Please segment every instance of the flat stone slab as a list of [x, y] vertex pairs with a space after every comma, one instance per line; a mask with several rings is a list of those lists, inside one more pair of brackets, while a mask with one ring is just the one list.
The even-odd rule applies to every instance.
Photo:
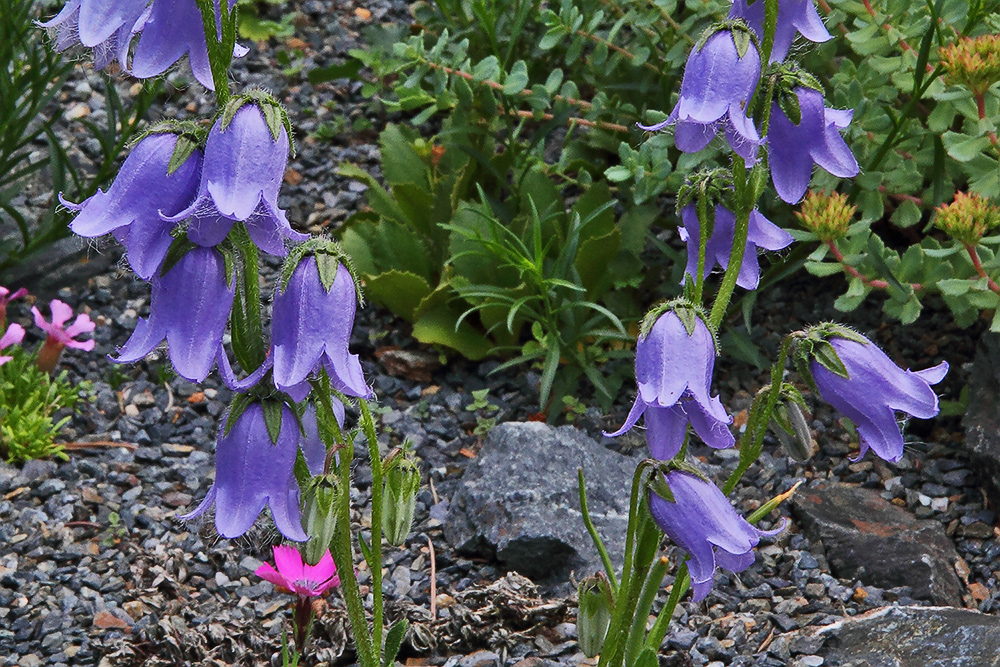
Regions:
[[811, 539], [822, 542], [832, 574], [843, 579], [856, 579], [879, 588], [911, 587], [913, 598], [950, 606], [961, 606], [963, 588], [954, 568], [959, 556], [941, 524], [935, 521], [917, 519], [909, 512], [885, 500], [871, 490], [844, 484], [829, 484], [801, 490], [796, 496], [792, 506], [794, 514]]
[[540, 422], [512, 422], [499, 425], [489, 434], [477, 459], [465, 470], [459, 491], [453, 497], [443, 526], [447, 540], [461, 552], [498, 559], [504, 566], [536, 580], [567, 576], [572, 569], [580, 577], [602, 569], [600, 559], [583, 523], [578, 499], [577, 470], [582, 468], [586, 477], [590, 514], [616, 566], [622, 564], [631, 480], [638, 461], [608, 450], [571, 425], [556, 428]]
[[[824, 665], [835, 667], [1000, 667], [1000, 618], [975, 611], [948, 607], [910, 607], [885, 607], [814, 630], [800, 633], [800, 638], [824, 642], [817, 654], [824, 658]], [[798, 639], [791, 642], [794, 647]]]

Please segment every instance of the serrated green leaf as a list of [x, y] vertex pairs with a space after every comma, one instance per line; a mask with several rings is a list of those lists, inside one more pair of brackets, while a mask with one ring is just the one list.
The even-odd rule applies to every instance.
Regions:
[[395, 314], [409, 321], [414, 321], [415, 310], [422, 300], [431, 294], [432, 289], [426, 279], [414, 273], [400, 270], [393, 270], [377, 275], [368, 277], [365, 282], [366, 286], [366, 293], [371, 300], [387, 308]]

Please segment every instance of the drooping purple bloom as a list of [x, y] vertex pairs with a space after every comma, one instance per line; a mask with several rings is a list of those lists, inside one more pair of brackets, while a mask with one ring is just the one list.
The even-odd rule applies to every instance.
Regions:
[[717, 396], [709, 396], [716, 351], [714, 339], [703, 319], [696, 315], [693, 331], [689, 333], [684, 323], [675, 311], [669, 310], [658, 318], [646, 336], [640, 338], [636, 347], [636, 374], [638, 394], [623, 426], [613, 433], [604, 433], [608, 437], [616, 437], [631, 429], [644, 414], [651, 457], [661, 460], [669, 460], [677, 454], [683, 444], [688, 423], [708, 446], [719, 449], [733, 446], [736, 439], [726, 426], [733, 421]]
[[[755, 208], [750, 215], [746, 247], [736, 284], [747, 290], [755, 289], [759, 282], [759, 266], [757, 255], [758, 248], [774, 251], [787, 247], [794, 240], [789, 233], [775, 225]], [[716, 264], [726, 269], [729, 264], [735, 232], [735, 215], [719, 203], [715, 208], [713, 231], [706, 246], [704, 272], [706, 278]], [[700, 240], [700, 227], [695, 204], [691, 203], [680, 211], [684, 225], [679, 231], [682, 239], [687, 242], [687, 258], [686, 275], [693, 277], [697, 274], [698, 255]]]
[[170, 233], [177, 223], [164, 220], [162, 215], [172, 215], [189, 206], [197, 193], [202, 162], [202, 151], [195, 149], [173, 174], [167, 171], [178, 140], [175, 134], [167, 132], [149, 135], [140, 141], [125, 160], [113, 183], [106, 193], [101, 190], [78, 205], [59, 198], [66, 207], [79, 212], [69, 227], [77, 234], [86, 237], [97, 237], [111, 232], [126, 246], [128, 260], [136, 274], [148, 281], [160, 266], [173, 240]]
[[278, 290], [274, 299], [272, 322], [272, 342], [274, 350], [274, 381], [277, 388], [288, 393], [296, 400], [302, 400], [308, 392], [307, 379], [322, 363], [334, 388], [348, 396], [367, 398], [373, 394], [365, 381], [358, 356], [350, 353], [348, 347], [356, 309], [357, 295], [351, 273], [343, 264], [339, 264], [331, 287], [328, 291], [321, 281], [315, 256], [307, 256], [299, 262], [283, 289]]
[[768, 137], [769, 164], [773, 184], [781, 199], [789, 203], [797, 203], [804, 196], [811, 178], [813, 162], [833, 175], [844, 178], [853, 177], [859, 173], [858, 163], [838, 130], [849, 127], [854, 111], [825, 108], [822, 92], [810, 88], [798, 86], [794, 91], [798, 99], [801, 115], [800, 123], [796, 125], [789, 120], [777, 103], [773, 103]]
[[78, 44], [94, 50], [95, 69], [101, 70], [117, 59], [122, 68], [127, 69], [129, 47], [133, 37], [142, 27], [148, 0], [70, 0], [53, 19], [38, 25], [55, 32], [55, 48], [60, 52]]
[[[299, 446], [302, 452], [308, 468], [312, 475], [320, 475], [324, 473], [324, 466], [327, 452], [326, 447], [319, 434], [316, 406], [309, 402], [301, 419], [302, 431], [299, 442]], [[345, 408], [342, 402], [334, 397], [332, 401], [333, 414], [339, 426], [343, 427], [345, 417]]]
[[838, 337], [828, 339], [849, 375], [846, 379], [813, 360], [809, 366], [821, 398], [854, 422], [860, 437], [860, 452], [856, 459], [862, 458], [870, 447], [882, 459], [895, 462], [902, 457], [904, 446], [902, 434], [896, 419], [896, 410], [923, 419], [931, 418], [939, 413], [938, 398], [930, 386], [942, 381], [949, 368], [948, 362], [920, 371], [911, 371], [900, 368], [876, 345], [866, 339], [865, 343]]
[[733, 572], [739, 572], [748, 568], [755, 560], [753, 549], [763, 536], [773, 536], [785, 528], [785, 521], [774, 531], [762, 531], [751, 525], [737, 513], [725, 495], [713, 484], [691, 473], [675, 470], [664, 475], [675, 502], [671, 502], [654, 493], [650, 494], [650, 511], [655, 521], [674, 543], [689, 554], [688, 565], [693, 593], [693, 600], [697, 602], [705, 598], [711, 589], [716, 568], [720, 567]]
[[214, 246], [224, 239], [235, 222], [244, 223], [252, 239], [261, 250], [274, 255], [285, 255], [284, 240], [303, 241], [310, 237], [292, 230], [283, 211], [278, 206], [278, 196], [287, 161], [289, 138], [283, 125], [276, 138], [272, 133], [261, 108], [254, 103], [248, 102], [242, 105], [226, 127], [222, 118], [216, 121], [208, 137], [204, 154], [204, 162], [197, 197], [187, 208], [165, 219], [173, 222], [188, 219], [188, 238], [199, 245]]
[[740, 56], [733, 30], [723, 29], [711, 35], [700, 47], [696, 45], [689, 57], [685, 68], [678, 102], [665, 121], [651, 126], [638, 125], [644, 130], [656, 131], [676, 123], [674, 142], [681, 151], [691, 153], [704, 149], [715, 136], [721, 124], [731, 149], [748, 161], [754, 161], [761, 139], [752, 121], [746, 115], [746, 107], [750, 101], [760, 76], [760, 59], [756, 46], [748, 41], [745, 53]]
[[[779, 0], [774, 42], [769, 62], [782, 62], [786, 57], [797, 31], [810, 41], [818, 43], [824, 42], [832, 38], [813, 4], [813, 0]], [[765, 7], [765, 0], [751, 0], [749, 6], [747, 0], [733, 0], [733, 5], [729, 14], [730, 19], [743, 18], [762, 41]]]
[[113, 360], [120, 363], [135, 362], [148, 354], [165, 338], [168, 344], [170, 361], [179, 375], [194, 382], [202, 382], [207, 376], [218, 353], [230, 313], [235, 293], [235, 286], [227, 279], [225, 263], [221, 254], [215, 249], [198, 247], [190, 250], [163, 275], [154, 275], [152, 282], [152, 292], [149, 318], [139, 320], [131, 337], [119, 350], [119, 357]]
[[[252, 402], [236, 419], [229, 432], [225, 434], [225, 427], [220, 428], [216, 450], [216, 477], [207, 495], [193, 512], [180, 518], [187, 520], [199, 516], [214, 504], [216, 529], [221, 536], [228, 538], [238, 537], [250, 529], [265, 506], [269, 506], [275, 526], [287, 539], [304, 542], [309, 538], [302, 528], [299, 504], [299, 489], [294, 476], [294, 464], [298, 448], [299, 428], [293, 412], [287, 405], [281, 405], [280, 433], [274, 443], [270, 438], [264, 416], [264, 410], [260, 403]], [[222, 424], [228, 422], [228, 413]]]
[[[142, 27], [142, 31], [133, 55], [130, 72], [136, 78], [152, 78], [165, 72], [184, 56], [188, 56], [190, 68], [196, 80], [209, 90], [215, 90], [207, 49], [202, 16], [195, 0], [153, 0], [148, 17]], [[242, 57], [248, 51], [237, 44], [234, 51], [235, 57]], [[216, 12], [216, 25], [220, 23], [220, 1], [215, 0]], [[237, 0], [229, 0], [230, 11]]]

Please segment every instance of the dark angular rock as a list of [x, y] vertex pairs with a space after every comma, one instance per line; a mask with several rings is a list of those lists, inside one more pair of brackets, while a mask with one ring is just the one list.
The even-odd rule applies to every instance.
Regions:
[[951, 606], [960, 606], [962, 587], [953, 567], [959, 556], [941, 524], [935, 521], [919, 521], [908, 512], [882, 499], [876, 492], [842, 484], [830, 484], [807, 489], [797, 494], [792, 511], [813, 540], [818, 539], [824, 544], [826, 558], [834, 575], [843, 579], [860, 580], [867, 584], [887, 589], [902, 586], [910, 587], [914, 598]]
[[979, 341], [969, 380], [969, 403], [962, 421], [966, 436], [962, 446], [990, 484], [995, 501], [1000, 499], [1000, 335], [986, 332]]
[[801, 637], [827, 640], [818, 652], [825, 660], [824, 664], [849, 667], [996, 667], [1000, 662], [1000, 618], [970, 610], [941, 607], [883, 607], [812, 631], [804, 631]]
[[600, 446], [574, 427], [567, 426], [556, 428], [537, 422], [500, 424], [490, 433], [477, 459], [464, 473], [461, 488], [450, 501], [450, 509], [444, 527], [447, 540], [462, 552], [497, 558], [507, 567], [535, 579], [567, 575], [571, 569], [583, 575], [603, 568], [581, 518], [577, 487], [577, 469], [582, 468], [586, 476], [590, 514], [609, 551], [613, 562], [619, 565], [623, 558], [623, 538], [627, 522], [629, 493], [636, 462]]

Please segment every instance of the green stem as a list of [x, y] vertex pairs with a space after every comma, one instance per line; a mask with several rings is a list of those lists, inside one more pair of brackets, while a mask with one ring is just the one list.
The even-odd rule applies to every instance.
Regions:
[[236, 13], [235, 7], [230, 12], [228, 0], [218, 0], [221, 19], [221, 28], [216, 22], [215, 3], [211, 0], [197, 0], [202, 17], [207, 49], [215, 92], [217, 108], [221, 109], [226, 105], [231, 95], [228, 77], [228, 73], [235, 45]]
[[578, 480], [579, 498], [583, 520], [602, 561], [611, 588], [613, 601], [617, 600], [618, 594], [618, 583], [614, 568], [607, 551], [590, 517], [587, 501], [584, 474], [582, 468], [578, 468]]
[[762, 68], [768, 64], [773, 47], [775, 37], [779, 8], [779, 0], [764, 0], [765, 13], [763, 31], [764, 33], [761, 48], [761, 58]]
[[372, 560], [369, 564], [372, 573], [373, 605], [373, 619], [372, 638], [373, 646], [380, 658], [383, 650], [383, 634], [384, 614], [382, 584], [382, 512], [384, 475], [374, 423], [367, 400], [359, 399], [361, 414], [361, 424], [367, 440], [373, 479], [372, 487], [371, 534], [371, 550]]
[[650, 648], [655, 652], [659, 651], [676, 607], [681, 597], [690, 588], [690, 580], [686, 563], [683, 563], [679, 568], [667, 603], [658, 615], [646, 639], [646, 647]]
[[649, 614], [654, 600], [669, 566], [669, 561], [665, 556], [661, 556], [654, 564], [648, 576], [643, 585], [636, 607], [628, 637], [625, 652], [625, 665], [633, 665], [644, 645], [645, 632]]
[[749, 416], [746, 430], [740, 440], [739, 447], [741, 454], [739, 464], [723, 487], [723, 493], [728, 496], [745, 473], [760, 454], [764, 437], [781, 393], [783, 376], [791, 344], [794, 339], [790, 334], [783, 340], [778, 359], [771, 369], [771, 385], [766, 394], [766, 401], [761, 414], [760, 396], [756, 397]]
[[754, 202], [749, 201], [752, 189], [748, 187], [745, 161], [738, 155], [733, 154], [733, 171], [735, 195], [735, 226], [733, 244], [727, 268], [712, 307], [709, 320], [713, 329], [718, 330], [734, 292], [746, 247], [750, 216]]
[[696, 212], [699, 225], [699, 240], [697, 270], [695, 277], [694, 299], [698, 306], [702, 305], [707, 246], [709, 237], [708, 198], [706, 191], [707, 185], [707, 178], [701, 184], [698, 195]]
[[350, 511], [350, 468], [353, 455], [353, 445], [348, 445], [339, 451], [339, 470], [343, 492], [339, 496], [338, 520], [341, 525], [334, 543], [333, 556], [341, 582], [341, 589], [345, 602], [359, 661], [363, 667], [380, 667], [380, 663], [374, 653], [371, 634], [367, 624], [364, 607], [355, 571], [351, 534]]

